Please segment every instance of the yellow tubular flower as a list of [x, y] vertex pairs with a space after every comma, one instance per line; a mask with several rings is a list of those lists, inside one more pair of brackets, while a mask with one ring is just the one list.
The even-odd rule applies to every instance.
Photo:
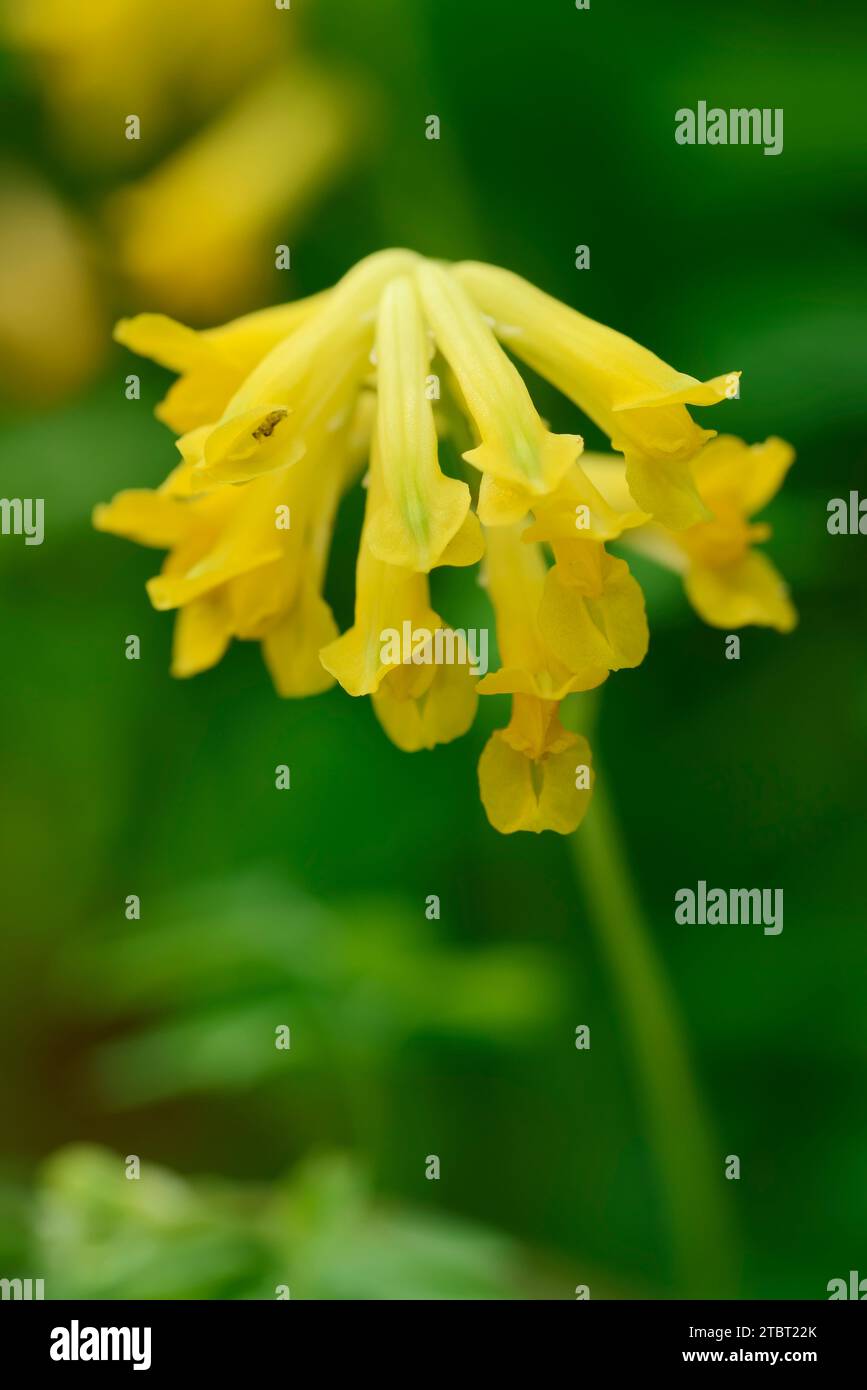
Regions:
[[491, 823], [502, 832], [551, 829], [564, 832], [575, 828], [585, 812], [593, 782], [586, 778], [591, 753], [585, 740], [562, 729], [557, 716], [558, 703], [569, 693], [597, 687], [616, 667], [639, 664], [646, 651], [648, 638], [642, 593], [623, 562], [609, 557], [599, 541], [566, 539], [555, 543], [556, 565], [547, 569], [540, 544], [527, 538], [534, 529], [517, 526], [488, 529], [485, 574], [496, 615], [502, 667], [479, 682], [479, 694], [513, 693], [513, 716], [508, 728], [491, 736], [478, 767], [482, 799]]
[[[579, 661], [570, 665], [560, 659], [546, 642], [540, 629], [539, 618], [549, 571], [540, 545], [526, 542], [526, 534], [518, 525], [488, 529], [484, 576], [496, 616], [497, 633], [502, 667], [481, 679], [478, 688], [480, 694], [517, 694], [534, 695], [547, 702], [557, 702], [572, 692], [593, 689], [607, 678], [609, 668], [604, 660], [598, 660], [599, 650], [579, 653]], [[576, 596], [575, 611], [582, 607], [581, 599]]]
[[511, 721], [506, 729], [495, 732], [486, 745], [479, 762], [479, 782], [482, 801], [491, 824], [502, 833], [551, 830], [564, 834], [576, 830], [588, 808], [594, 779], [587, 740], [562, 728], [555, 703], [532, 696], [515, 694]]
[[[450, 741], [466, 732], [474, 720], [477, 700], [475, 684], [466, 665], [436, 665], [426, 658], [425, 635], [449, 631], [430, 606], [427, 575], [386, 563], [374, 555], [367, 538], [383, 504], [381, 471], [374, 461], [357, 564], [355, 622], [348, 631], [320, 651], [321, 663], [351, 696], [371, 694], [375, 712], [387, 734], [403, 751], [414, 751]], [[389, 642], [390, 633], [399, 636], [401, 643]]]
[[244, 481], [291, 461], [322, 442], [334, 428], [334, 420], [350, 408], [367, 368], [372, 341], [372, 321], [379, 298], [387, 283], [415, 260], [409, 252], [393, 251], [376, 254], [359, 263], [324, 299], [319, 310], [288, 335], [258, 363], [227, 404], [220, 418], [207, 430], [185, 435], [177, 444], [183, 456], [194, 462], [200, 485]]
[[[512, 696], [511, 722], [488, 740], [479, 765], [480, 796], [497, 830], [568, 833], [580, 823], [592, 791], [590, 749], [558, 716], [561, 701], [643, 661], [649, 638], [643, 596], [625, 561], [608, 553], [609, 541], [675, 556], [698, 611], [724, 627], [751, 620], [788, 628], [795, 619], [775, 572], [748, 547], [768, 533], [746, 520], [776, 492], [791, 459], [789, 447], [774, 439], [754, 449], [696, 428], [684, 406], [721, 398], [720, 381], [703, 386], [494, 266], [443, 266], [401, 249], [370, 255], [323, 293], [197, 333], [160, 314], [143, 314], [118, 326], [116, 338], [181, 373], [157, 413], [178, 433], [179, 461], [159, 489], [125, 491], [94, 513], [95, 526], [170, 552], [147, 591], [157, 609], [178, 609], [172, 671], [187, 676], [217, 663], [232, 639], [259, 641], [276, 689], [284, 697], [317, 693], [336, 682], [352, 697], [368, 696], [385, 733], [404, 751], [425, 750], [463, 735], [473, 722], [478, 694]], [[552, 433], [537, 414], [525, 383], [489, 326], [494, 318], [499, 336], [607, 427], [625, 458], [584, 455], [581, 437]], [[341, 635], [322, 593], [336, 508], [367, 462], [367, 499], [357, 558], [354, 621]], [[431, 605], [429, 573], [441, 565], [469, 567], [483, 557], [483, 581], [495, 614], [500, 666], [487, 672], [488, 632], [448, 627]], [[466, 465], [465, 477], [452, 477], [440, 467], [438, 426]]]
[[688, 466], [714, 432], [696, 427], [685, 406], [711, 405], [737, 394], [737, 372], [702, 383], [669, 367], [656, 356], [623, 335], [572, 310], [508, 271], [474, 263], [463, 263], [454, 272], [479, 305], [496, 321], [496, 330], [511, 350], [568, 396], [610, 437], [613, 448], [625, 454], [630, 491], [640, 507], [671, 528], [682, 528], [702, 519], [703, 511]]
[[463, 456], [485, 475], [531, 496], [545, 495], [559, 482], [583, 449], [581, 437], [552, 435], [541, 422], [520, 375], [502, 351], [475, 304], [450, 272], [431, 262], [420, 262], [416, 271], [426, 313], [438, 345], [459, 384], [465, 402], [482, 442]]
[[298, 327], [313, 311], [322, 296], [313, 296], [307, 299], [254, 312], [216, 329], [196, 331], [162, 314], [144, 313], [117, 323], [114, 332], [114, 340], [180, 374], [163, 401], [156, 408], [155, 414], [176, 432], [185, 433], [212, 421], [221, 414], [230, 399], [249, 373], [268, 352]]
[[649, 635], [642, 591], [623, 560], [610, 556], [601, 543], [568, 540], [555, 543], [554, 552], [556, 563], [548, 573], [538, 617], [540, 631], [549, 648], [558, 659], [571, 666], [582, 660], [596, 662], [608, 671], [638, 666], [648, 651]]
[[406, 276], [395, 279], [385, 289], [380, 300], [376, 345], [378, 393], [377, 456], [382, 470], [384, 500], [371, 519], [367, 542], [374, 555], [390, 564], [427, 573], [437, 563], [475, 564], [483, 548], [478, 520], [470, 512], [470, 490], [465, 483], [444, 476], [439, 469], [433, 409], [425, 391], [430, 347], [412, 278]]
[[335, 459], [305, 460], [301, 468], [278, 470], [241, 488], [224, 487], [191, 496], [179, 495], [170, 488], [125, 492], [94, 512], [95, 527], [170, 551], [161, 574], [147, 583], [151, 602], [160, 610], [178, 609], [172, 664], [173, 675], [191, 676], [219, 662], [232, 638], [262, 641], [264, 658], [280, 695], [301, 696], [327, 689], [333, 682], [319, 661], [319, 649], [338, 634], [333, 618], [321, 594], [333, 517], [346, 476], [347, 460], [335, 448]]
[[393, 743], [403, 751], [410, 752], [432, 748], [438, 744], [450, 742], [466, 733], [473, 723], [477, 707], [477, 696], [475, 683], [464, 666], [441, 665], [433, 668], [421, 667], [421, 674], [416, 674], [413, 667], [399, 667], [390, 671], [372, 697], [373, 708], [381, 725]]
[[526, 534], [527, 538], [547, 541], [581, 539], [603, 542], [618, 538], [624, 531], [641, 526], [650, 520], [648, 514], [637, 510], [627, 490], [621, 511], [611, 505], [593, 483], [583, 466], [574, 465], [560, 485], [550, 496], [536, 500], [534, 504], [535, 521]]
[[[627, 538], [628, 543], [652, 559], [683, 575], [685, 591], [697, 614], [711, 626], [731, 630], [746, 625], [763, 625], [787, 634], [796, 626], [797, 616], [785, 583], [770, 560], [751, 546], [768, 539], [772, 530], [766, 523], [750, 524], [750, 517], [762, 510], [778, 491], [795, 456], [791, 446], [776, 437], [751, 447], [734, 436], [720, 436], [705, 448], [695, 466], [696, 485], [711, 518], [676, 534], [654, 525], [639, 529]], [[626, 490], [622, 463], [602, 456], [589, 456], [587, 466], [598, 487], [614, 501], [623, 503]]]

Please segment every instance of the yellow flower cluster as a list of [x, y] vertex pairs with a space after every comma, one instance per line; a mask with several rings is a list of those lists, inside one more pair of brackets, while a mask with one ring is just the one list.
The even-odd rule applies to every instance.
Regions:
[[[377, 717], [396, 745], [410, 752], [456, 738], [472, 725], [479, 693], [512, 696], [512, 720], [489, 740], [478, 767], [482, 801], [497, 830], [572, 831], [584, 815], [593, 785], [587, 741], [562, 726], [558, 707], [568, 694], [597, 687], [615, 670], [640, 665], [649, 644], [643, 596], [625, 561], [605, 548], [620, 537], [683, 570], [689, 598], [706, 620], [726, 627], [762, 622], [786, 631], [795, 621], [783, 583], [767, 561], [749, 548], [769, 532], [746, 521], [777, 491], [792, 451], [778, 439], [752, 448], [696, 426], [686, 406], [715, 404], [737, 393], [737, 373], [702, 383], [673, 369], [636, 343], [572, 310], [505, 270], [474, 263], [444, 265], [399, 249], [365, 258], [328, 292], [199, 333], [152, 313], [119, 324], [117, 340], [181, 374], [157, 412], [177, 434], [181, 462], [157, 491], [125, 491], [95, 513], [96, 527], [170, 551], [161, 572], [147, 587], [157, 609], [178, 609], [172, 672], [189, 676], [218, 662], [232, 638], [258, 640], [279, 694], [294, 697], [317, 693], [337, 681], [351, 696], [370, 695]], [[467, 665], [440, 665], [386, 648], [384, 632], [450, 630], [431, 608], [429, 574], [437, 567], [480, 563], [495, 615], [500, 666], [476, 681]], [[363, 475], [368, 494], [358, 556], [354, 624], [340, 635], [322, 590], [339, 499]], [[580, 436], [553, 433], [538, 415], [512, 354], [549, 379], [609, 436], [615, 456], [584, 455]], [[461, 466], [445, 473], [441, 437], [472, 433]]]

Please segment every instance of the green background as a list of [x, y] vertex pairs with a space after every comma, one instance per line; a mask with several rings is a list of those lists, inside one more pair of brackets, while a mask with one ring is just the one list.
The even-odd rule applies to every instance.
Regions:
[[[569, 844], [553, 835], [499, 837], [485, 822], [474, 763], [507, 703], [488, 698], [468, 736], [433, 753], [402, 754], [388, 743], [368, 705], [337, 691], [299, 703], [277, 699], [255, 646], [237, 643], [217, 669], [188, 683], [168, 677], [171, 620], [151, 611], [142, 588], [158, 557], [89, 529], [90, 508], [125, 486], [156, 485], [173, 461], [171, 436], [150, 414], [170, 377], [114, 348], [102, 378], [52, 409], [6, 407], [2, 423], [3, 495], [46, 498], [46, 541], [40, 549], [2, 538], [2, 827], [0, 1274], [49, 1274], [51, 1294], [266, 1296], [291, 1266], [293, 1297], [571, 1297], [582, 1282], [597, 1296], [824, 1297], [828, 1280], [866, 1266], [865, 1229], [863, 839], [867, 687], [863, 537], [829, 537], [825, 505], [863, 480], [862, 414], [867, 290], [858, 241], [863, 225], [864, 21], [849, 6], [643, 3], [387, 0], [357, 5], [299, 3], [309, 51], [366, 84], [365, 133], [352, 164], [292, 234], [292, 272], [274, 275], [273, 300], [314, 292], [384, 244], [505, 265], [701, 379], [742, 368], [742, 398], [699, 419], [754, 441], [776, 433], [795, 444], [798, 462], [772, 508], [770, 553], [790, 582], [802, 621], [792, 636], [745, 629], [740, 662], [724, 659], [724, 634], [700, 626], [674, 581], [641, 567], [651, 623], [651, 651], [639, 670], [614, 675], [602, 692], [593, 744], [649, 942], [688, 1050], [711, 1135], [709, 1168], [692, 1183], [691, 1105], [649, 1032], [637, 1036]], [[7, 155], [40, 170], [87, 210], [98, 181], [60, 164], [26, 62], [10, 54], [2, 63]], [[674, 110], [698, 102], [785, 109], [785, 152], [675, 145]], [[785, 931], [675, 925], [673, 892], [697, 883], [784, 888]], [[327, 589], [342, 627], [350, 619], [359, 495], [342, 508]], [[451, 571], [441, 590], [451, 622], [472, 626], [483, 611], [471, 576]], [[141, 1156], [153, 1197], [116, 1181], [121, 1163], [84, 1150], [47, 1158], [75, 1142]], [[603, 442], [564, 400], [533, 383], [540, 409], [558, 427]], [[162, 1194], [152, 1164], [220, 1183]], [[292, 1025], [292, 1051], [277, 1054], [271, 1041], [277, 1022]], [[661, 1136], [649, 1091], [673, 1093]], [[142, 370], [142, 402], [123, 399], [126, 371]], [[691, 1226], [697, 1247], [682, 1260], [672, 1228]], [[292, 791], [274, 791], [274, 767], [291, 764]], [[141, 922], [123, 920], [126, 894], [142, 896]], [[425, 1155], [441, 1156], [441, 1181], [425, 1181]], [[427, 114], [441, 116], [441, 141], [423, 139]], [[141, 660], [124, 659], [126, 634], [141, 635]], [[425, 897], [441, 898], [441, 921], [425, 922]], [[728, 1154], [741, 1157], [741, 1181], [724, 1180]], [[574, 269], [575, 245], [590, 246], [591, 269]], [[591, 1026], [591, 1051], [574, 1049], [579, 1023]], [[115, 311], [156, 308], [116, 296]]]

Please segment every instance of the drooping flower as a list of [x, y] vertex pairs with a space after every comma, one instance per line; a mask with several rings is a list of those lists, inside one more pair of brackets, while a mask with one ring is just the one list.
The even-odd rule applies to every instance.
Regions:
[[[433, 634], [445, 631], [442, 620], [430, 607], [429, 579], [425, 570], [394, 565], [378, 557], [370, 543], [370, 533], [385, 506], [385, 485], [377, 462], [378, 448], [374, 441], [366, 518], [361, 538], [356, 575], [355, 623], [320, 650], [321, 664], [351, 696], [370, 695], [376, 715], [393, 742], [404, 751], [415, 751], [454, 739], [467, 731], [476, 715], [477, 689], [466, 664], [433, 664]], [[408, 624], [409, 642], [395, 643], [390, 636], [405, 632]]]
[[[177, 433], [181, 460], [159, 490], [124, 492], [95, 514], [96, 526], [170, 551], [162, 573], [147, 586], [155, 607], [178, 609], [173, 670], [185, 676], [217, 663], [232, 638], [260, 641], [278, 692], [292, 697], [317, 692], [336, 681], [353, 697], [368, 695], [385, 732], [403, 750], [428, 749], [462, 735], [473, 722], [478, 695], [511, 695], [512, 720], [489, 739], [478, 767], [483, 805], [497, 830], [570, 831], [580, 822], [592, 791], [591, 754], [585, 740], [561, 724], [559, 705], [572, 694], [602, 685], [612, 671], [639, 666], [649, 645], [643, 596], [624, 559], [609, 554], [608, 543], [662, 534], [691, 558], [690, 582], [708, 609], [711, 569], [719, 586], [721, 536], [728, 535], [732, 565], [735, 532], [756, 540], [756, 528], [738, 528], [737, 516], [766, 501], [785, 470], [761, 455], [764, 484], [731, 463], [732, 444], [696, 427], [685, 406], [724, 399], [732, 376], [703, 385], [671, 369], [645, 350], [494, 267], [428, 261], [407, 250], [370, 255], [324, 293], [198, 333], [155, 313], [122, 322], [115, 336], [182, 374], [157, 412]], [[470, 634], [432, 608], [429, 575], [441, 566], [472, 567], [478, 562], [495, 617], [499, 662], [472, 664]], [[341, 496], [365, 470], [366, 504], [357, 562], [354, 622], [340, 634], [323, 595], [334, 518]], [[553, 381], [607, 431], [623, 458], [586, 467], [582, 437], [549, 429], [503, 344]], [[440, 447], [444, 433], [457, 445], [457, 459]]]
[[179, 374], [163, 401], [156, 407], [155, 414], [175, 432], [182, 434], [208, 424], [220, 415], [246, 377], [267, 353], [300, 325], [315, 307], [319, 296], [255, 312], [211, 330], [195, 331], [162, 314], [145, 313], [121, 321], [115, 326], [114, 338], [121, 344]]
[[631, 339], [574, 311], [510, 272], [491, 266], [468, 263], [456, 267], [456, 273], [481, 308], [494, 319], [497, 333], [515, 354], [553, 383], [608, 435], [615, 450], [624, 454], [630, 491], [640, 507], [672, 528], [683, 528], [702, 518], [703, 510], [690, 474], [690, 464], [713, 434], [696, 426], [685, 407], [714, 404], [737, 395], [738, 373], [728, 373], [704, 383], [673, 369]]
[[[682, 531], [672, 532], [654, 522], [631, 532], [625, 541], [661, 564], [682, 574], [686, 594], [699, 617], [716, 628], [735, 629], [745, 625], [767, 626], [788, 634], [798, 621], [786, 584], [771, 561], [753, 546], [770, 538], [771, 526], [750, 520], [775, 497], [795, 457], [791, 446], [776, 437], [752, 446], [733, 436], [720, 436], [708, 444], [694, 464], [695, 485], [709, 514], [708, 519]], [[627, 506], [628, 491], [622, 462], [613, 457], [587, 456], [586, 468], [602, 491]]]
[[647, 651], [648, 637], [643, 596], [624, 562], [609, 556], [600, 543], [582, 540], [561, 542], [554, 550], [556, 564], [549, 567], [541, 544], [530, 538], [534, 529], [519, 526], [488, 528], [484, 578], [495, 611], [498, 640], [503, 666], [480, 681], [480, 693], [523, 693], [556, 703], [570, 693], [592, 689], [604, 681], [611, 670], [638, 665]]
[[496, 732], [487, 743], [479, 762], [479, 778], [481, 797], [491, 824], [501, 832], [554, 830], [560, 833], [569, 833], [577, 828], [589, 805], [593, 782], [590, 747], [586, 739], [563, 728], [559, 720], [557, 703], [529, 695], [516, 694], [513, 698], [513, 712], [508, 728]]
[[358, 437], [353, 435], [354, 422], [350, 422], [331, 440], [332, 453], [303, 459], [299, 468], [281, 467], [242, 488], [223, 487], [201, 492], [191, 491], [190, 466], [182, 463], [158, 490], [127, 490], [94, 511], [94, 524], [99, 529], [170, 551], [160, 575], [148, 582], [149, 597], [158, 610], [178, 610], [173, 649], [172, 674], [191, 677], [219, 662], [232, 639], [261, 641], [265, 661], [281, 696], [304, 696], [325, 690], [334, 682], [318, 658], [320, 649], [337, 636], [337, 628], [322, 591], [335, 511], [343, 490], [359, 467]]

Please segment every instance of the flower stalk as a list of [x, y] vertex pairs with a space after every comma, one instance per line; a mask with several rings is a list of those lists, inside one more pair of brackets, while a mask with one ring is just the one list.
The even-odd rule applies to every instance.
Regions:
[[598, 782], [592, 805], [580, 833], [571, 835], [570, 849], [587, 901], [598, 944], [613, 984], [631, 1054], [671, 1238], [673, 1272], [677, 1291], [692, 1297], [724, 1298], [733, 1296], [736, 1264], [730, 1214], [725, 1193], [724, 1156], [715, 1140], [695, 1078], [677, 1004], [645, 923], [610, 797]]

